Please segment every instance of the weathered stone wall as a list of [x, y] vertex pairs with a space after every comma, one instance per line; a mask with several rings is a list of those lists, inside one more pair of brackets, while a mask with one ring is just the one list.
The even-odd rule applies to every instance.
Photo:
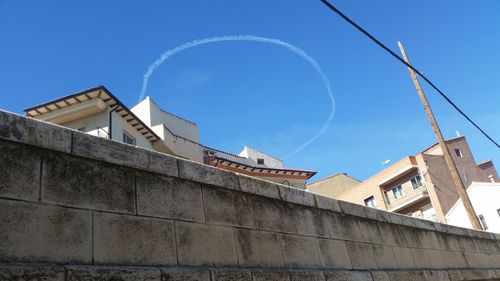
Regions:
[[0, 280], [302, 280], [500, 280], [500, 235], [454, 227], [411, 218], [364, 207], [232, 173], [196, 163], [141, 149], [0, 111]]

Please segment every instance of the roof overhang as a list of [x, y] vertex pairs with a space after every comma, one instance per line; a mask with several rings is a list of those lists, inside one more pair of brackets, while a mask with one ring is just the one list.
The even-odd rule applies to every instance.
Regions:
[[270, 177], [299, 178], [306, 180], [314, 176], [317, 172], [313, 171], [293, 169], [273, 168], [266, 167], [256, 166], [250, 165], [215, 156], [204, 157], [204, 162], [213, 166], [222, 167], [218, 165], [223, 165], [231, 168], [231, 170], [239, 172], [244, 174], [256, 176]]
[[377, 184], [380, 186], [385, 186], [390, 184], [395, 181], [401, 177], [406, 175], [415, 170], [418, 170], [418, 166], [413, 164], [412, 165], [408, 165], [396, 172], [390, 176], [384, 179]]
[[24, 110], [27, 116], [59, 124], [73, 120], [103, 111], [106, 107], [110, 107], [148, 140], [153, 143], [161, 139], [154, 131], [145, 124], [126, 106], [119, 100], [104, 86], [98, 86], [51, 101], [25, 109]]

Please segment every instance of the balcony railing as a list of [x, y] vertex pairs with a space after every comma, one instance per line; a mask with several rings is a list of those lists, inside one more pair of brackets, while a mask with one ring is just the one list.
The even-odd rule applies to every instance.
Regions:
[[403, 208], [408, 206], [413, 203], [419, 201], [424, 198], [428, 198], [429, 196], [428, 192], [425, 186], [421, 186], [420, 188], [414, 190], [413, 189], [411, 193], [406, 194], [402, 196], [397, 199], [387, 200], [386, 201], [389, 211], [395, 211]]

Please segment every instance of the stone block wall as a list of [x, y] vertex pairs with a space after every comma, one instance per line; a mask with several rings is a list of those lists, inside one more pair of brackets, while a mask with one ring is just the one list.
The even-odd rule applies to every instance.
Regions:
[[500, 235], [454, 227], [380, 211], [229, 172], [212, 167], [96, 137], [5, 112], [0, 110], [0, 280], [302, 280], [500, 280]]

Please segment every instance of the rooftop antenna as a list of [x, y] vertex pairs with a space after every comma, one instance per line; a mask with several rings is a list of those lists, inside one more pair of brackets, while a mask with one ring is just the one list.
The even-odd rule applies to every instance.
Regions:
[[456, 132], [457, 137], [460, 137], [461, 136], [458, 130]]

